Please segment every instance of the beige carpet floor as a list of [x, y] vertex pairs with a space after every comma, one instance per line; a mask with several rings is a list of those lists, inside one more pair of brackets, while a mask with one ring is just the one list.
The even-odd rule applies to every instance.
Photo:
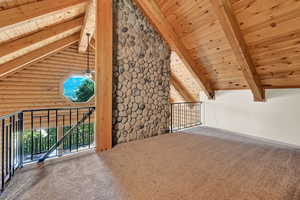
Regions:
[[172, 134], [159, 136], [144, 140], [116, 146], [113, 150], [99, 154], [93, 153], [87, 153], [55, 161], [48, 162], [45, 167], [41, 169], [26, 167], [18, 172], [2, 196], [1, 199], [44, 200], [149, 200], [300, 200], [300, 150], [270, 144], [243, 137], [219, 130], [208, 128], [199, 128], [184, 134]]

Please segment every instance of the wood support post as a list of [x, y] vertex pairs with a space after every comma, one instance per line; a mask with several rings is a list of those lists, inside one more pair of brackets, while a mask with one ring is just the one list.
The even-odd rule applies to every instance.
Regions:
[[96, 72], [95, 76], [96, 80], [96, 142], [96, 151], [98, 152], [110, 149], [112, 148], [112, 84], [113, 50], [113, 21], [112, 8], [113, 0], [97, 0], [96, 4], [96, 67], [95, 65]]

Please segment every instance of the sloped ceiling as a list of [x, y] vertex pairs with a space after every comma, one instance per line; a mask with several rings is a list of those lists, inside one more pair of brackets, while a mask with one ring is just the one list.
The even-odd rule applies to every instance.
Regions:
[[[242, 33], [254, 62], [258, 74], [264, 88], [279, 88], [300, 87], [300, 30], [300, 1], [290, 0], [231, 0], [232, 7]], [[204, 72], [211, 82], [215, 90], [234, 89], [244, 89], [248, 87], [228, 41], [212, 7], [211, 0], [156, 0], [161, 10], [194, 59], [198, 62], [202, 64]]]
[[[233, 16], [238, 23], [242, 38], [245, 42], [259, 79], [263, 88], [300, 88], [300, 1], [292, 0], [228, 0], [232, 7]], [[229, 40], [212, 3], [218, 0], [150, 0], [156, 3], [166, 19], [194, 61], [199, 64], [201, 71], [214, 90], [245, 89], [250, 88]], [[84, 21], [77, 27], [64, 33], [57, 34], [36, 43], [32, 39], [32, 44], [27, 44], [13, 52], [7, 54], [7, 48], [1, 50], [1, 47], [8, 47], [15, 42], [52, 27], [79, 18], [85, 18], [89, 0], [72, 0], [73, 4], [56, 11], [5, 27], [0, 27], [0, 53], [0, 67], [8, 61], [13, 60], [45, 46], [58, 40], [67, 37], [75, 32], [80, 33], [85, 26]], [[187, 89], [190, 94], [197, 98], [200, 87], [187, 70], [183, 69], [184, 63], [173, 53], [172, 71]], [[9, 10], [45, 1], [35, 0], [0, 0], [0, 14]]]

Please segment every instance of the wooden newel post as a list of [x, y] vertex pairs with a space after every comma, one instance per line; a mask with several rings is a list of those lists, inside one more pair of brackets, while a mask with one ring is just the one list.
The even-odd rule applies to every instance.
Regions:
[[96, 124], [96, 128], [95, 132], [96, 136], [96, 151], [98, 152], [112, 148], [112, 79], [113, 57], [113, 0], [97, 0], [96, 5], [96, 67], [95, 65], [96, 72], [95, 76], [96, 82]]

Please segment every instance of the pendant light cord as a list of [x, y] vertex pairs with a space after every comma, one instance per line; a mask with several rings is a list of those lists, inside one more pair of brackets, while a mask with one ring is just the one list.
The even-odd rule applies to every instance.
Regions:
[[88, 42], [87, 49], [87, 73], [91, 73], [90, 68], [90, 62], [89, 58], [90, 60], [89, 56], [90, 58], [89, 47], [89, 43], [90, 33], [87, 33], [87, 39], [88, 37], [87, 44]]

